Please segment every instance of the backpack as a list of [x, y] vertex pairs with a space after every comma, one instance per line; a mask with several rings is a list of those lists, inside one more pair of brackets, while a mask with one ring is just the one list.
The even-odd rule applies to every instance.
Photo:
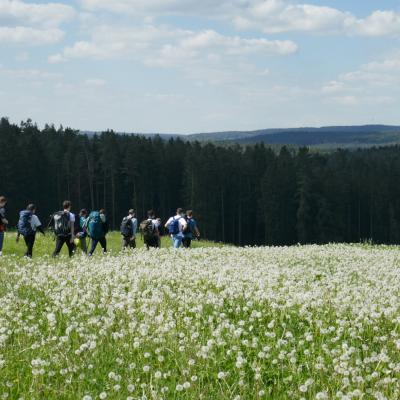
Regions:
[[144, 240], [147, 241], [151, 240], [152, 239], [156, 236], [156, 231], [154, 227], [153, 223], [151, 219], [149, 219], [142, 221], [140, 224], [140, 231], [142, 232]]
[[124, 217], [121, 224], [120, 231], [122, 236], [127, 237], [131, 237], [132, 235], [132, 219], [127, 217]]
[[169, 234], [174, 235], [180, 234], [179, 223], [180, 218], [177, 218], [175, 216], [168, 226], [168, 228]]
[[20, 211], [20, 215], [17, 227], [18, 231], [18, 233], [25, 237], [34, 234], [34, 230], [32, 229], [31, 220], [33, 213], [27, 210]]
[[184, 228], [182, 232], [185, 234], [189, 234], [193, 233], [192, 230], [193, 224], [193, 220], [190, 218], [186, 217], [185, 219], [187, 224], [185, 228]]
[[94, 212], [91, 212], [88, 219], [87, 228], [88, 233], [89, 237], [95, 240], [98, 240], [102, 238], [105, 234], [103, 226], [103, 223], [101, 219], [100, 212], [96, 211], [92, 211]]
[[65, 211], [60, 211], [54, 214], [52, 219], [54, 224], [54, 232], [56, 236], [67, 236], [71, 234], [70, 219], [70, 213]]
[[5, 217], [5, 210], [4, 208], [0, 208], [0, 232], [3, 232], [5, 230], [6, 226], [2, 221]]

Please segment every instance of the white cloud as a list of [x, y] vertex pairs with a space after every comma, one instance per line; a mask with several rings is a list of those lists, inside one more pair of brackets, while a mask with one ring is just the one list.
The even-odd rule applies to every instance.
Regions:
[[368, 105], [372, 106], [392, 104], [400, 94], [400, 54], [394, 55], [384, 60], [371, 62], [363, 65], [358, 69], [338, 76], [337, 80], [332, 81], [323, 86], [321, 90], [326, 99], [341, 105], [353, 106]]
[[0, 23], [7, 26], [14, 25], [23, 25], [53, 27], [57, 27], [62, 23], [71, 20], [75, 15], [75, 11], [73, 7], [58, 3], [48, 3], [44, 4], [34, 3], [28, 3], [18, 0], [0, 0]]
[[0, 27], [0, 44], [13, 44], [38, 45], [42, 45], [53, 44], [59, 42], [64, 36], [64, 32], [58, 29], [37, 29], [29, 27], [17, 26], [19, 27]]
[[400, 14], [393, 11], [381, 11], [379, 10], [374, 12], [369, 16], [367, 18], [355, 21], [350, 28], [357, 34], [365, 36], [377, 36], [396, 35], [400, 35]]
[[282, 0], [265, 0], [256, 2], [245, 10], [245, 13], [234, 18], [234, 22], [239, 29], [258, 29], [266, 33], [278, 33], [294, 31], [323, 32], [335, 32], [343, 30], [347, 21], [352, 18], [351, 15], [330, 7], [318, 6], [306, 4], [291, 4]]
[[0, 0], [0, 44], [44, 45], [54, 44], [62, 40], [65, 34], [59, 27], [62, 23], [70, 20], [75, 16], [75, 12], [73, 8], [69, 6], [57, 3], [37, 4], [39, 3], [28, 3], [18, 0]]
[[103, 10], [111, 12], [134, 15], [153, 14], [185, 14], [196, 15], [201, 14], [218, 15], [231, 14], [236, 9], [247, 2], [243, 0], [204, 0], [200, 1], [196, 0], [115, 0], [111, 1], [107, 0], [80, 0], [81, 5], [88, 10], [94, 11], [99, 10]]
[[365, 18], [360, 19], [348, 12], [339, 10], [331, 7], [311, 5], [312, 4], [296, 4], [283, 0], [262, 0], [255, 3], [246, 9], [245, 13], [238, 16], [234, 19], [236, 26], [243, 29], [255, 28], [267, 33], [278, 33], [296, 31], [315, 32], [327, 34], [333, 33], [350, 35], [373, 36], [400, 35], [400, 14], [390, 10], [386, 11], [377, 10]]
[[59, 62], [71, 59], [89, 58], [98, 59], [131, 59], [139, 61], [146, 65], [159, 66], [184, 66], [190, 64], [218, 63], [227, 59], [244, 58], [254, 55], [288, 55], [297, 51], [297, 46], [293, 41], [277, 40], [268, 40], [264, 38], [247, 39], [236, 36], [224, 36], [212, 30], [196, 32], [165, 27], [156, 27], [152, 25], [147, 25], [135, 28], [101, 26], [93, 29], [90, 41], [80, 41], [71, 46], [64, 49], [62, 53], [49, 56], [49, 62]]
[[231, 20], [238, 29], [255, 29], [270, 34], [289, 32], [315, 32], [327, 34], [331, 33], [352, 35], [373, 36], [396, 35], [400, 34], [400, 14], [390, 10], [377, 10], [365, 18], [359, 18], [349, 12], [331, 7], [298, 2], [293, 0], [193, 0], [81, 0], [82, 6], [90, 11], [101, 10], [116, 13], [135, 15], [166, 15], [170, 14], [185, 15], [202, 15]]

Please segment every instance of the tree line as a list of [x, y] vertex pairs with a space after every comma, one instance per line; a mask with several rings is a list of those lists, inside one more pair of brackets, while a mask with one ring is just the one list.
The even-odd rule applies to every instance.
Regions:
[[0, 193], [8, 198], [8, 216], [12, 225], [16, 225], [18, 212], [29, 203], [37, 203], [39, 216], [43, 219], [60, 208], [63, 199], [71, 199], [75, 212], [82, 208], [92, 209], [106, 208], [111, 227], [118, 228], [121, 220], [129, 208], [136, 208], [139, 218], [144, 218], [148, 209], [153, 208], [163, 220], [172, 215], [178, 206], [193, 209], [204, 237], [213, 240], [242, 245], [289, 245], [299, 243], [355, 242], [370, 240], [379, 243], [398, 243], [400, 239], [400, 146], [395, 146], [357, 150], [339, 150], [328, 153], [311, 152], [308, 148], [290, 149], [284, 146], [278, 151], [263, 144], [248, 146], [221, 146], [210, 143], [186, 142], [180, 139], [163, 140], [159, 137], [149, 138], [132, 135], [122, 135], [109, 131], [93, 136], [84, 135], [75, 130], [47, 125], [42, 130], [29, 120], [18, 125], [3, 117], [0, 121]]

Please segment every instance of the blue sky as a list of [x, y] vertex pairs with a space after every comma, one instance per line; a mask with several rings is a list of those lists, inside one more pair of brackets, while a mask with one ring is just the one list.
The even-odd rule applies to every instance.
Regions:
[[16, 122], [30, 117], [39, 124], [52, 123], [84, 130], [100, 130], [111, 129], [128, 132], [185, 133], [230, 130], [247, 130], [263, 128], [381, 123], [400, 124], [399, 102], [400, 98], [400, 2], [391, 0], [304, 0], [167, 0], [106, 0], [44, 1], [0, 0], [0, 114]]

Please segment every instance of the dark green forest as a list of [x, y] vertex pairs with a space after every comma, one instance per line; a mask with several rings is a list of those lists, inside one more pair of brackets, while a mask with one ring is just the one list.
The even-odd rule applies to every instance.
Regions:
[[393, 146], [352, 151], [342, 150], [322, 154], [303, 148], [296, 150], [283, 147], [277, 152], [264, 144], [221, 146], [210, 143], [186, 142], [180, 139], [163, 140], [158, 137], [152, 138], [116, 134], [110, 131], [89, 137], [71, 129], [57, 128], [47, 125], [41, 130], [29, 120], [16, 126], [4, 118], [0, 120], [0, 194], [8, 197], [7, 216], [14, 226], [17, 221], [18, 211], [31, 202], [37, 204], [39, 217], [45, 222], [51, 213], [60, 209], [63, 199], [70, 199], [76, 212], [81, 208], [96, 209], [103, 207], [107, 210], [111, 226], [118, 229], [121, 219], [132, 206], [136, 209], [140, 220], [149, 208], [154, 208], [163, 220], [170, 216], [178, 206], [193, 209], [203, 236], [207, 239], [243, 245], [288, 245], [300, 243], [355, 242], [370, 240], [379, 243], [398, 243], [400, 239], [400, 146]]

